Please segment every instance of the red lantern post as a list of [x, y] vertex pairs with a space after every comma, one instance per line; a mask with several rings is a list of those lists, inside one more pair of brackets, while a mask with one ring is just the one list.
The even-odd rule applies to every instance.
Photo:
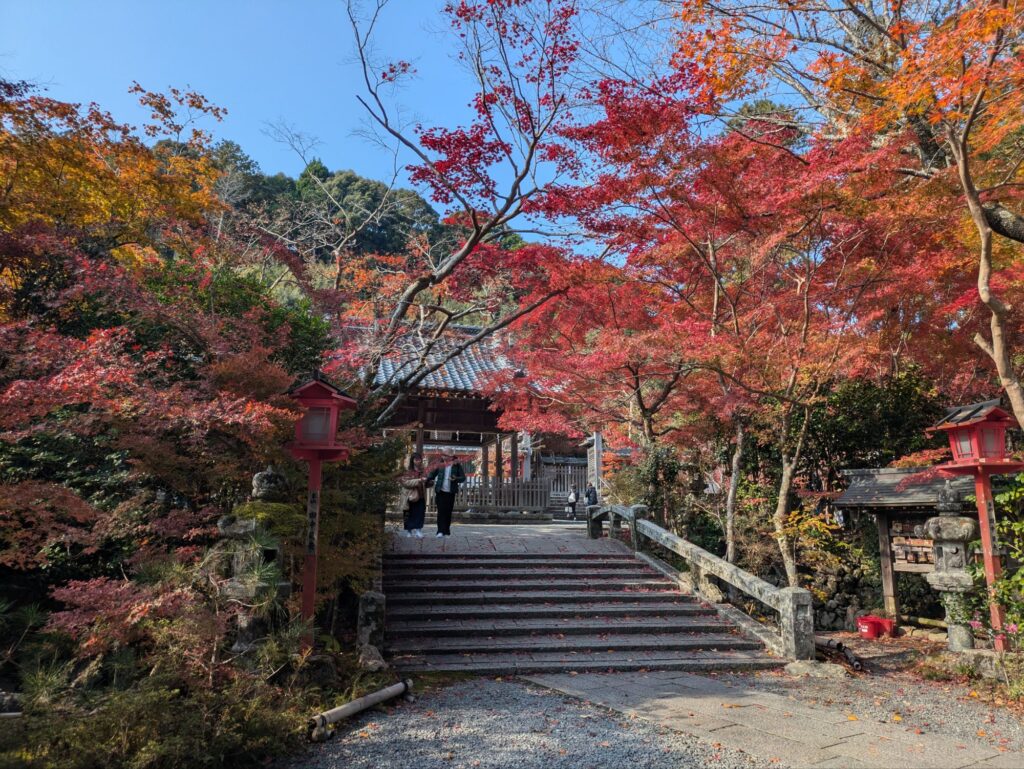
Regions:
[[1007, 428], [1018, 425], [1013, 416], [1001, 408], [999, 399], [953, 409], [927, 432], [941, 430], [947, 433], [954, 460], [938, 467], [945, 475], [974, 475], [976, 499], [986, 579], [989, 590], [990, 615], [997, 650], [1004, 651], [1007, 644], [1002, 633], [1005, 612], [995, 599], [994, 586], [1001, 573], [1001, 564], [996, 551], [996, 519], [990, 479], [992, 475], [1014, 473], [1024, 468], [1024, 463], [1007, 457], [1005, 433]]
[[[287, 393], [306, 409], [303, 416], [296, 424], [295, 440], [288, 448], [296, 459], [309, 461], [307, 508], [307, 535], [303, 571], [302, 602], [302, 618], [312, 624], [315, 612], [315, 599], [317, 579], [318, 535], [322, 463], [347, 459], [348, 448], [337, 442], [339, 412], [356, 408], [356, 401], [327, 380], [320, 371], [314, 371], [310, 379], [297, 383]], [[303, 648], [307, 650], [313, 646], [312, 633], [303, 638]]]

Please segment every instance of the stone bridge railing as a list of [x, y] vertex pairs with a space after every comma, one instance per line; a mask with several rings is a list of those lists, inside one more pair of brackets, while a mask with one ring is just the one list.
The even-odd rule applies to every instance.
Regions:
[[[809, 591], [799, 588], [775, 586], [645, 519], [647, 508], [643, 506], [613, 506], [588, 506], [588, 535], [594, 539], [602, 537], [603, 521], [609, 521], [610, 536], [618, 538], [623, 521], [629, 529], [631, 544], [637, 556], [682, 586], [717, 604], [718, 611], [759, 639], [774, 653], [794, 660], [813, 660], [815, 656], [812, 602]], [[722, 595], [709, 577], [716, 578], [726, 585], [750, 596], [776, 612], [778, 616], [778, 629], [759, 623], [729, 604], [721, 602]], [[650, 553], [643, 552], [644, 540], [652, 542], [683, 558], [689, 571], [682, 573]]]

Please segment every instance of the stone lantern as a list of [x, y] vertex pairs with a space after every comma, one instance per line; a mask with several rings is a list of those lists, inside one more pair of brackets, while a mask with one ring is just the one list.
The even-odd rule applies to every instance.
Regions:
[[939, 515], [928, 520], [925, 525], [926, 533], [933, 539], [934, 571], [926, 575], [926, 579], [932, 587], [942, 594], [948, 626], [948, 647], [952, 652], [973, 648], [973, 635], [969, 626], [964, 624], [962, 607], [964, 594], [973, 589], [973, 580], [967, 569], [969, 543], [978, 537], [979, 527], [975, 518], [962, 515], [963, 505], [948, 479], [940, 492], [937, 507]]
[[954, 460], [936, 468], [944, 475], [973, 475], [986, 579], [989, 590], [991, 625], [995, 633], [994, 644], [997, 651], [1006, 651], [1007, 645], [1003, 631], [1004, 611], [995, 598], [994, 587], [1001, 573], [1001, 565], [996, 547], [996, 529], [995, 508], [991, 487], [991, 475], [1017, 473], [1024, 468], [1024, 463], [1008, 456], [1006, 441], [1006, 428], [1017, 426], [1016, 418], [1001, 408], [999, 399], [950, 409], [942, 419], [926, 432], [946, 432]]

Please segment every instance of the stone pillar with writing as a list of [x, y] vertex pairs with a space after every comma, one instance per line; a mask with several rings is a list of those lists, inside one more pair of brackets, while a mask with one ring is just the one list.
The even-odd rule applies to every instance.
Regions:
[[278, 542], [260, 523], [253, 514], [260, 505], [283, 503], [287, 498], [287, 480], [271, 466], [254, 476], [250, 503], [237, 507], [236, 513], [218, 520], [218, 528], [223, 540], [218, 546], [226, 578], [222, 584], [222, 593], [225, 598], [237, 604], [235, 643], [232, 648], [232, 653], [243, 653], [252, 650], [268, 637], [272, 625], [270, 605], [284, 600], [290, 594], [291, 584], [282, 578], [280, 571]]
[[969, 542], [977, 538], [979, 534], [978, 522], [973, 518], [962, 515], [963, 503], [947, 479], [945, 486], [940, 492], [937, 508], [939, 515], [928, 520], [925, 525], [928, 536], [932, 537], [935, 569], [925, 576], [930, 585], [942, 594], [948, 626], [948, 647], [951, 652], [973, 648], [974, 641], [971, 629], [967, 624], [966, 613], [963, 609], [965, 596], [974, 586], [973, 579], [967, 570]]

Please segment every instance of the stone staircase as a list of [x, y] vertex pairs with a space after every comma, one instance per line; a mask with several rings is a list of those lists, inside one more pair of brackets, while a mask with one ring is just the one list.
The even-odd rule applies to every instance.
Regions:
[[484, 675], [569, 671], [683, 670], [688, 671], [756, 669], [780, 666], [786, 661], [768, 655], [760, 643], [742, 636], [709, 605], [679, 591], [675, 585], [628, 553], [490, 553], [392, 552], [384, 557], [387, 653], [399, 670], [460, 671]]

